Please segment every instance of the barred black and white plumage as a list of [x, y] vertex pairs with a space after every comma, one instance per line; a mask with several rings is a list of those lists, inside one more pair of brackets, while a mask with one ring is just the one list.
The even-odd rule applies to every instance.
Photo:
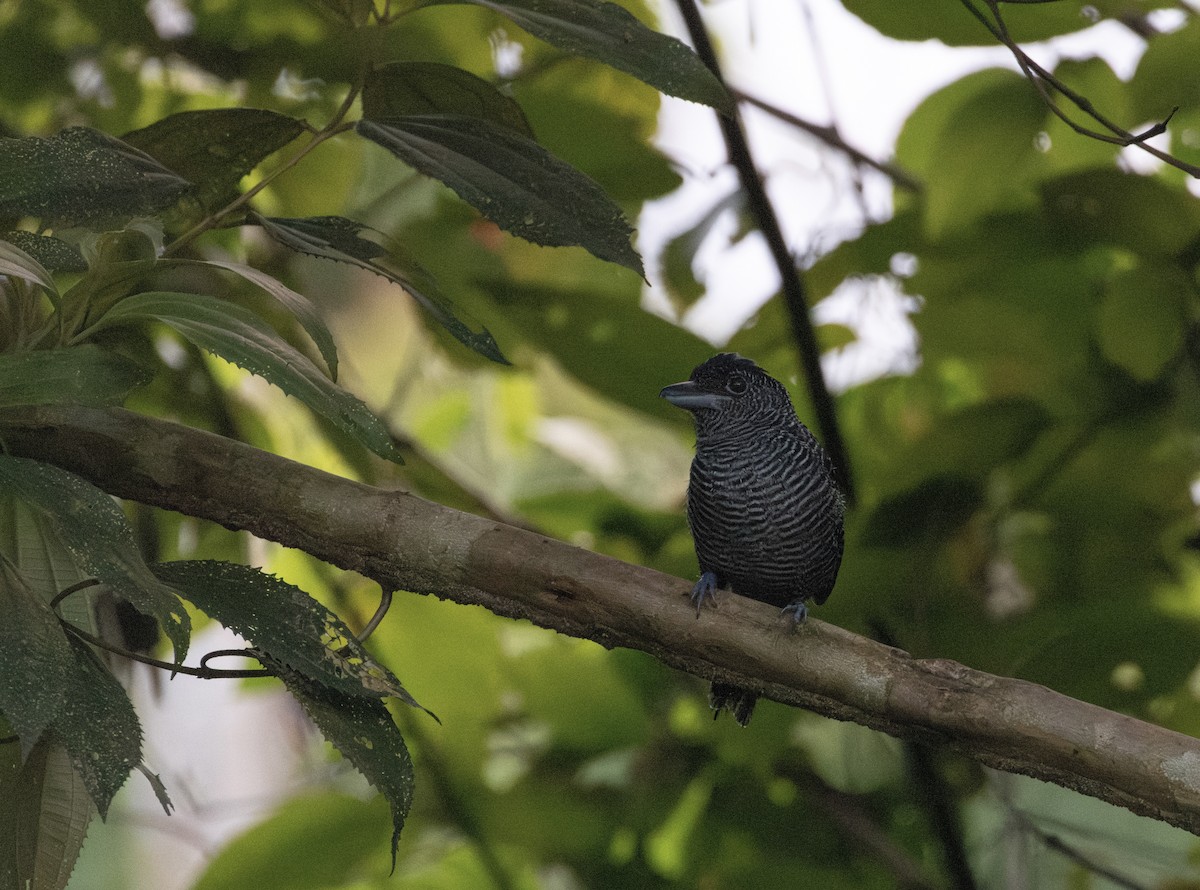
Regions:
[[[666, 387], [660, 394], [669, 401], [692, 412], [696, 424], [697, 446], [688, 488], [687, 511], [702, 576], [691, 594], [698, 611], [720, 588], [778, 606], [797, 624], [805, 620], [808, 600], [822, 605], [832, 591], [842, 559], [844, 499], [833, 479], [829, 457], [797, 416], [785, 388], [745, 357], [723, 352], [697, 367], [687, 382]], [[715, 710], [731, 709], [740, 724], [747, 724], [757, 696], [747, 691], [714, 682], [710, 700]]]

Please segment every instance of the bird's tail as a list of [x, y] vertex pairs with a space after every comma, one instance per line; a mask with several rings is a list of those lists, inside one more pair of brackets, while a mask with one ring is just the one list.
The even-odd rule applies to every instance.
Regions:
[[739, 725], [744, 727], [748, 725], [758, 698], [758, 694], [736, 686], [713, 681], [710, 688], [709, 703], [714, 712], [714, 719], [720, 716], [721, 712], [730, 711]]

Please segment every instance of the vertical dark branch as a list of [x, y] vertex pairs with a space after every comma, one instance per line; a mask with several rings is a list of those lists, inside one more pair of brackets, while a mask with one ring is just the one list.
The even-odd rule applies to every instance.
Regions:
[[[855, 500], [848, 456], [837, 419], [834, 403], [825, 381], [820, 364], [820, 353], [810, 316], [806, 290], [754, 162], [740, 115], [735, 111], [733, 115], [719, 119], [730, 162], [736, 168], [747, 199], [747, 205], [765, 239], [780, 275], [783, 295], [809, 392], [816, 414], [816, 425], [834, 466], [835, 478], [851, 503]], [[697, 54], [724, 84], [723, 77], [712, 45], [694, 0], [676, 0]]]

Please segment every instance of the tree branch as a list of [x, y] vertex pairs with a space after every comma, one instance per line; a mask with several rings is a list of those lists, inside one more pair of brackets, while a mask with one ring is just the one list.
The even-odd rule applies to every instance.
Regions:
[[730, 594], [698, 620], [687, 597], [692, 583], [404, 494], [356, 483], [219, 436], [119, 409], [42, 406], [0, 409], [0, 439], [9, 453], [47, 461], [85, 477], [110, 493], [248, 531], [374, 579], [388, 589], [402, 589], [470, 604], [605, 645], [639, 649], [680, 670], [752, 689], [775, 700], [921, 742], [946, 745], [992, 767], [1050, 781], [1200, 834], [1200, 740], [1066, 697], [1037, 684], [985, 674], [944, 659], [923, 660], [812, 618], [790, 637], [773, 607]]

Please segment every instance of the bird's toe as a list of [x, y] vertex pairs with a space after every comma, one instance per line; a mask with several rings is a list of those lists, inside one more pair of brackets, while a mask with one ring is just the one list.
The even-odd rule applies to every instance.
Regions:
[[697, 617], [699, 617], [703, 606], [709, 599], [716, 605], [716, 591], [718, 587], [716, 575], [712, 572], [703, 572], [692, 590], [690, 598], [696, 609]]
[[784, 607], [781, 614], [789, 619], [793, 629], [804, 623], [807, 617], [808, 613], [806, 602], [804, 598], [799, 598]]

